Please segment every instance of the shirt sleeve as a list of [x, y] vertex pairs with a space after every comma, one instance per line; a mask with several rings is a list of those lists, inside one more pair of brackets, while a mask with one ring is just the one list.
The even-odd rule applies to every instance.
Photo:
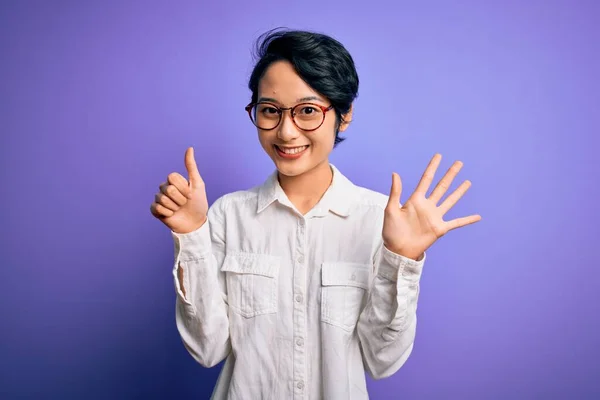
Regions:
[[375, 273], [368, 296], [366, 304], [359, 318], [357, 329], [362, 349], [363, 360], [369, 374], [375, 379], [385, 378], [397, 372], [406, 361], [412, 351], [416, 330], [416, 314], [419, 291], [419, 284], [426, 255], [422, 256], [420, 260], [416, 261], [394, 253], [381, 244], [375, 256]]
[[[225, 240], [222, 202], [220, 198], [209, 210], [207, 222], [196, 231], [184, 234], [172, 233], [175, 250], [175, 261], [173, 271], [176, 295], [176, 325], [186, 348], [202, 366], [211, 367], [222, 361], [231, 351], [226, 287], [224, 273], [220, 271], [225, 255]], [[179, 282], [178, 271], [179, 265], [183, 270], [183, 284], [184, 294]]]

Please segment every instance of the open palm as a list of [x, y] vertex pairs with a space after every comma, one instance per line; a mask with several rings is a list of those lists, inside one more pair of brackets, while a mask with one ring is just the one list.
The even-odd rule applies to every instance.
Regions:
[[441, 154], [436, 154], [429, 163], [415, 191], [403, 205], [399, 204], [403, 185], [397, 173], [393, 174], [392, 185], [388, 203], [386, 207], [382, 234], [385, 246], [390, 250], [396, 253], [416, 260], [438, 239], [451, 230], [477, 222], [482, 219], [480, 215], [472, 215], [447, 221], [442, 218], [457, 202], [466, 192], [471, 185], [470, 181], [466, 180], [439, 205], [441, 199], [462, 167], [462, 163], [458, 161], [453, 164], [428, 197], [426, 195], [441, 160]]

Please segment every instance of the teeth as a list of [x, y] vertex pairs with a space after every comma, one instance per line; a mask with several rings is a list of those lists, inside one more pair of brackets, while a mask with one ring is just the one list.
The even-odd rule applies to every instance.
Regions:
[[299, 153], [306, 149], [309, 146], [304, 146], [292, 148], [283, 148], [278, 146], [279, 149], [286, 154], [290, 154], [290, 155]]

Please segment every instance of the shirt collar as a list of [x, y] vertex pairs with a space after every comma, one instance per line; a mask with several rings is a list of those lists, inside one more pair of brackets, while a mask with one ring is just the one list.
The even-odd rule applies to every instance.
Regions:
[[[356, 190], [356, 186], [337, 169], [333, 164], [329, 164], [333, 172], [333, 179], [331, 184], [321, 199], [309, 213], [309, 215], [323, 217], [330, 211], [341, 216], [347, 217], [350, 213], [352, 203], [355, 198]], [[257, 212], [260, 213], [275, 201], [290, 208], [294, 208], [281, 187], [278, 181], [278, 173], [276, 169], [259, 188], [258, 193]]]

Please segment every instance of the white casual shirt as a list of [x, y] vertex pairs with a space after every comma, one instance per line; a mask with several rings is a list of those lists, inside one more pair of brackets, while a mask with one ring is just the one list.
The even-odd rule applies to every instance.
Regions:
[[[176, 325], [186, 348], [202, 366], [211, 367], [227, 358], [212, 395], [213, 399], [368, 399], [365, 370], [375, 379], [391, 376], [405, 363], [413, 348], [416, 326], [416, 313], [420, 278], [425, 258], [415, 261], [391, 252], [382, 243], [382, 223], [388, 196], [354, 185], [332, 165], [333, 183], [312, 210], [303, 216], [289, 200], [279, 184], [276, 171], [259, 187], [223, 195], [209, 209], [208, 222], [196, 231], [184, 234], [172, 233], [175, 244]], [[184, 296], [176, 273], [179, 263], [183, 269]]]

